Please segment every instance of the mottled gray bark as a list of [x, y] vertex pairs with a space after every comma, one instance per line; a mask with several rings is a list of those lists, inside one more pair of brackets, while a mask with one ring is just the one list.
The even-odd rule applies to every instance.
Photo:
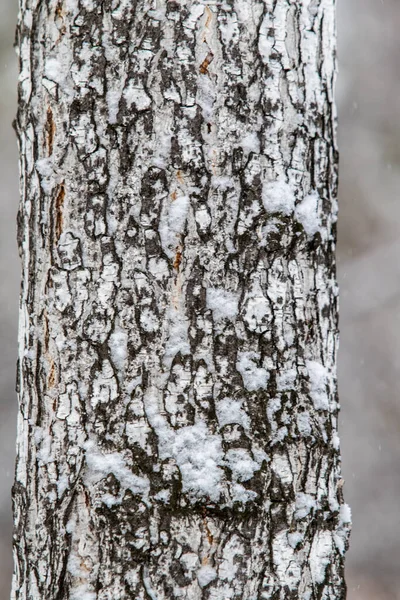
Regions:
[[333, 85], [335, 74], [334, 0], [20, 0], [18, 35], [21, 68], [17, 128], [21, 160], [21, 196], [19, 238], [23, 269], [20, 322], [18, 455], [14, 491], [15, 522], [15, 569], [12, 598], [37, 600], [296, 599], [345, 599], [343, 564], [350, 524], [349, 508], [343, 503], [337, 420], [336, 354], [337, 346], [337, 290], [334, 266], [337, 171]]

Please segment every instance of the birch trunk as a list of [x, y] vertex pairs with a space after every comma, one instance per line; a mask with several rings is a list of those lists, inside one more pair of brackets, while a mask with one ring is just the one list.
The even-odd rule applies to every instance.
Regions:
[[337, 345], [337, 290], [334, 261], [336, 217], [337, 160], [333, 84], [335, 76], [335, 0], [53, 0], [20, 0], [18, 39], [20, 58], [19, 110], [16, 122], [21, 158], [21, 201], [18, 224], [23, 269], [20, 317], [18, 456], [13, 494], [15, 517], [15, 568], [12, 598], [20, 600], [171, 600], [345, 599], [343, 564], [350, 524], [349, 508], [343, 503], [337, 419], [336, 355]]

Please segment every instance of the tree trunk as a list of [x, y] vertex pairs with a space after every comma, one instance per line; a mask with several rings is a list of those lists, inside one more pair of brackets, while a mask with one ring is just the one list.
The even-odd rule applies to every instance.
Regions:
[[21, 159], [21, 203], [18, 223], [23, 269], [20, 320], [18, 457], [14, 490], [15, 532], [15, 569], [12, 598], [26, 600], [298, 599], [345, 599], [343, 564], [350, 524], [349, 508], [343, 503], [337, 419], [336, 355], [337, 345], [337, 289], [334, 266], [337, 174], [333, 88], [335, 73], [335, 0], [65, 0], [20, 0], [18, 39], [21, 66], [17, 128]]

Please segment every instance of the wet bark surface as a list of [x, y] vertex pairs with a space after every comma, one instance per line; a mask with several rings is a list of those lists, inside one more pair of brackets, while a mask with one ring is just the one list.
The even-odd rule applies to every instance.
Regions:
[[15, 530], [13, 598], [51, 600], [161, 599], [345, 599], [343, 564], [349, 529], [349, 508], [343, 503], [337, 418], [336, 352], [337, 348], [337, 291], [334, 263], [337, 175], [333, 86], [335, 74], [334, 0], [286, 1], [233, 0], [228, 2], [115, 0], [21, 0], [18, 34], [21, 67], [17, 127], [21, 160], [21, 202], [17, 228], [23, 269], [20, 320], [18, 455], [14, 491]]

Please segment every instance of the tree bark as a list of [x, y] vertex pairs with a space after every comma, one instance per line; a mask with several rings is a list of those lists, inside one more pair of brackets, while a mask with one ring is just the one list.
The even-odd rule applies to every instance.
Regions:
[[343, 503], [337, 419], [336, 353], [338, 340], [335, 253], [337, 166], [333, 88], [335, 76], [335, 0], [20, 0], [18, 39], [20, 58], [19, 108], [16, 123], [20, 149], [21, 193], [18, 232], [23, 267], [20, 318], [18, 454], [14, 489], [15, 563], [12, 598], [22, 600], [290, 599], [345, 599], [343, 564], [350, 525], [349, 508]]

